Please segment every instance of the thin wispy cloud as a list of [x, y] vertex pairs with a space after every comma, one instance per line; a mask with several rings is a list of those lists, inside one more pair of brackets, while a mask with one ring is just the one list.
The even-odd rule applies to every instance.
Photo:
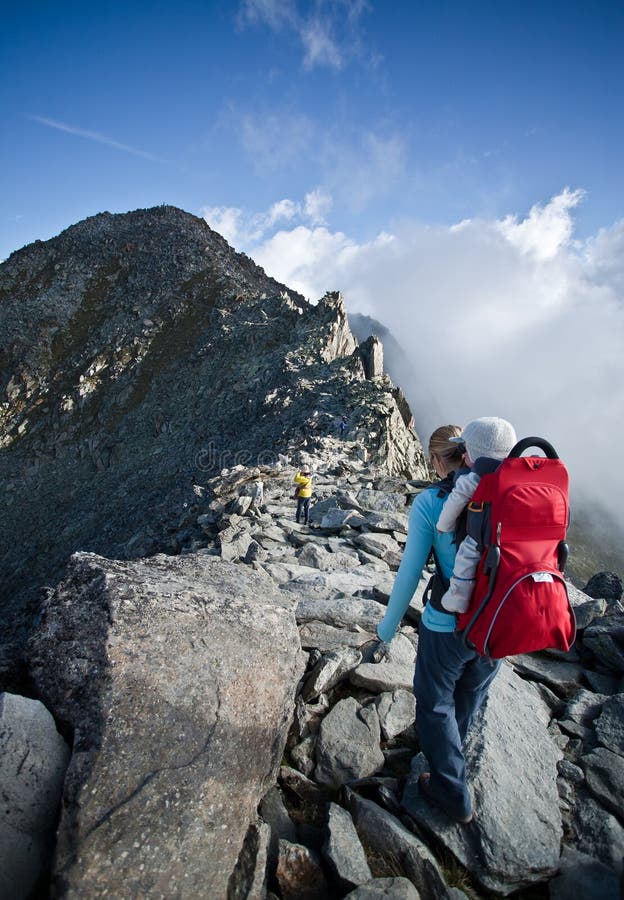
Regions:
[[302, 66], [308, 71], [318, 67], [325, 67], [339, 72], [349, 61], [357, 57], [364, 57], [361, 20], [370, 7], [366, 0], [351, 2], [344, 0], [317, 0], [312, 4], [301, 4], [302, 10], [294, 0], [243, 0], [239, 9], [238, 20], [241, 26], [264, 26], [276, 33], [287, 33], [295, 36], [299, 41], [303, 50]]
[[114, 149], [134, 155], [155, 162], [173, 165], [171, 161], [162, 158], [146, 151], [141, 150], [117, 141], [105, 135], [99, 133], [74, 126], [46, 117], [28, 114], [27, 118], [40, 124], [60, 131], [108, 146]]

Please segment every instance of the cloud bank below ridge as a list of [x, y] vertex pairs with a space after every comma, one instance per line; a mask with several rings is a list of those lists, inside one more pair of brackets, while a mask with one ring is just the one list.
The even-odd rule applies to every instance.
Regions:
[[[348, 310], [374, 316], [391, 330], [413, 365], [415, 383], [402, 385], [408, 395], [424, 384], [436, 401], [434, 408], [416, 410], [417, 426], [423, 439], [442, 421], [462, 423], [480, 415], [499, 415], [512, 421], [519, 435], [537, 434], [549, 438], [569, 466], [575, 488], [602, 502], [624, 528], [624, 477], [615, 454], [624, 441], [624, 219], [583, 242], [573, 239], [574, 211], [583, 198], [583, 192], [566, 189], [543, 205], [535, 205], [525, 218], [469, 219], [450, 226], [429, 226], [407, 221], [363, 244], [306, 216], [305, 204], [294, 205], [288, 229], [257, 231], [247, 251], [268, 273], [314, 300], [331, 288], [343, 291]], [[232, 232], [224, 236], [236, 243], [237, 235]], [[324, 197], [324, 209], [329, 209], [331, 198]]]

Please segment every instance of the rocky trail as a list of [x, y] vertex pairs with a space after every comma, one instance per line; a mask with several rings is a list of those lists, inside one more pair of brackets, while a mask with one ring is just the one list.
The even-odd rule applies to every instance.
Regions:
[[[202, 545], [178, 556], [117, 563], [91, 554], [75, 554], [65, 580], [46, 601], [41, 625], [30, 644], [30, 667], [37, 691], [74, 745], [65, 783], [52, 896], [357, 898], [531, 897], [617, 897], [624, 849], [624, 666], [622, 605], [617, 599], [593, 598], [570, 586], [580, 632], [574, 650], [508, 659], [469, 738], [467, 760], [476, 816], [470, 827], [453, 824], [421, 799], [415, 781], [425, 765], [415, 733], [412, 682], [421, 608], [419, 588], [386, 660], [372, 662], [372, 642], [406, 538], [408, 502], [424, 483], [388, 476], [367, 463], [360, 441], [321, 439], [312, 458], [296, 452], [273, 466], [230, 468], [198, 488]], [[294, 461], [316, 469], [310, 526], [295, 523], [292, 478]]]

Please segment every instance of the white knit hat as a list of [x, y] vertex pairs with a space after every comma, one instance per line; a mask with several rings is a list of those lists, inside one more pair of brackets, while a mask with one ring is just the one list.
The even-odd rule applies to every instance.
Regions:
[[467, 424], [459, 437], [448, 439], [452, 442], [465, 444], [467, 453], [473, 462], [481, 457], [485, 457], [502, 460], [506, 457], [517, 442], [516, 434], [512, 425], [506, 420], [496, 417], [482, 417]]

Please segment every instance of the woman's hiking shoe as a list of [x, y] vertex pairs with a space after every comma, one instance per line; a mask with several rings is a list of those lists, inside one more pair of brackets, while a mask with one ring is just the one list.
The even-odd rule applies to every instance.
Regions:
[[450, 818], [461, 824], [468, 824], [473, 821], [474, 815], [471, 811], [468, 815], [462, 815], [453, 810], [434, 796], [429, 783], [430, 777], [430, 773], [426, 772], [420, 775], [418, 779], [418, 783], [421, 794], [426, 798], [428, 802], [439, 809]]

